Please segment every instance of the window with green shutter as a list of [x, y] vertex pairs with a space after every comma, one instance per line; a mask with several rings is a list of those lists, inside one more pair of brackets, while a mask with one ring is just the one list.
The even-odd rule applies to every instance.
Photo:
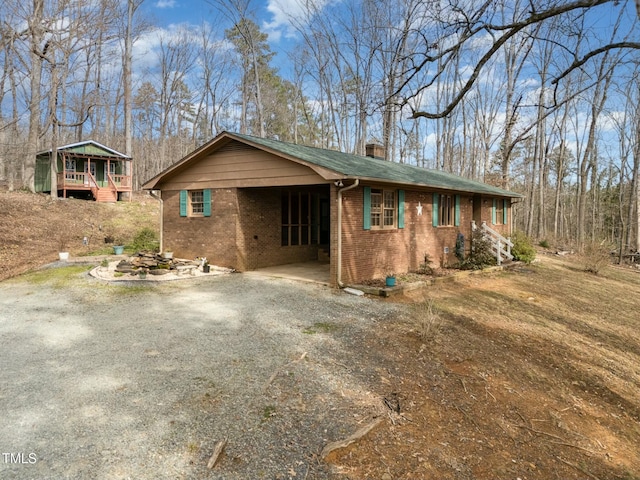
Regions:
[[492, 223], [495, 225], [507, 224], [507, 199], [493, 199], [492, 218]]
[[366, 186], [363, 189], [364, 193], [363, 202], [363, 230], [371, 230], [371, 188]]
[[185, 217], [207, 217], [211, 216], [211, 189], [204, 189], [202, 190], [184, 190], [180, 191], [180, 216]]
[[190, 209], [190, 216], [204, 216], [204, 190], [193, 190], [189, 191]]
[[203, 216], [208, 217], [212, 216], [211, 215], [211, 191], [210, 189], [206, 189], [204, 190], [203, 191]]
[[432, 209], [432, 224], [435, 228], [439, 226], [439, 200], [440, 196], [437, 192], [433, 194]]
[[455, 196], [443, 194], [438, 194], [437, 200], [434, 193], [434, 210], [437, 210], [437, 217], [434, 217], [434, 226], [453, 226], [460, 219], [455, 217], [457, 212], [459, 218], [459, 211], [456, 208], [457, 204], [459, 210], [459, 199]]
[[186, 217], [188, 213], [188, 191], [186, 190], [181, 190], [180, 193], [179, 206], [180, 216], [182, 217]]
[[497, 221], [497, 199], [494, 198], [493, 200], [492, 211], [492, 224], [494, 224], [495, 225]]
[[503, 224], [507, 225], [508, 223], [508, 204], [509, 204], [507, 199], [504, 199], [503, 202]]
[[[373, 189], [370, 187], [363, 187], [364, 196], [363, 199], [363, 230], [380, 229], [404, 228], [404, 191], [400, 191], [379, 189]], [[400, 198], [402, 198], [402, 214], [400, 217]]]
[[405, 190], [398, 190], [398, 228], [404, 228], [405, 220]]

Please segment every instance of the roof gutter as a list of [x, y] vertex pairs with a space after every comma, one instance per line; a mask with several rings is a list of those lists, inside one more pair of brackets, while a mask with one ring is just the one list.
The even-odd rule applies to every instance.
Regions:
[[359, 185], [359, 180], [360, 179], [356, 178], [353, 184], [349, 186], [339, 189], [337, 195], [338, 207], [337, 230], [337, 283], [340, 288], [345, 287], [341, 280], [342, 274], [342, 193], [355, 188]]

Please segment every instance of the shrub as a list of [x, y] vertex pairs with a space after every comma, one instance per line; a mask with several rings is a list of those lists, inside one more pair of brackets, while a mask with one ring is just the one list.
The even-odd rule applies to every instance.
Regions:
[[548, 249], [550, 248], [550, 245], [547, 239], [544, 239], [539, 242], [539, 246], [543, 248]]
[[430, 264], [434, 263], [429, 254], [425, 252], [424, 255], [424, 259], [423, 263], [420, 264], [418, 271], [418, 273], [426, 275], [430, 275], [433, 274], [433, 269]]
[[442, 323], [440, 316], [435, 307], [432, 298], [417, 304], [413, 308], [414, 318], [417, 325], [418, 332], [423, 340], [433, 336], [436, 334]]
[[611, 263], [611, 248], [603, 242], [590, 242], [585, 245], [583, 253], [584, 270], [587, 272], [593, 273], [597, 275], [602, 269]]
[[149, 227], [145, 227], [138, 232], [133, 239], [132, 244], [129, 246], [135, 251], [141, 251], [145, 250], [150, 251], [159, 251], [159, 242], [158, 237], [155, 231]]
[[480, 270], [490, 266], [494, 266], [497, 262], [490, 240], [485, 237], [481, 229], [478, 228], [471, 233], [471, 246], [469, 254], [465, 260], [460, 264], [460, 268], [467, 270]]
[[459, 262], [464, 262], [465, 256], [465, 241], [464, 236], [460, 231], [457, 235], [456, 239], [455, 250], [455, 256], [458, 258]]
[[536, 258], [536, 252], [530, 238], [520, 231], [516, 231], [511, 238], [514, 245], [511, 251], [515, 260], [529, 264]]

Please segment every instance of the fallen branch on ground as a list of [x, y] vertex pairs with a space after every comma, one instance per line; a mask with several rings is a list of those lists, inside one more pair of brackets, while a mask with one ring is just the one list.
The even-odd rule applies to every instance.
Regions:
[[373, 422], [361, 428], [351, 435], [345, 439], [329, 443], [323, 449], [321, 453], [321, 458], [325, 458], [332, 452], [338, 449], [347, 447], [363, 437], [372, 430], [378, 425], [382, 422], [381, 417]]
[[213, 469], [215, 466], [227, 443], [227, 439], [225, 438], [217, 443], [215, 447], [212, 455], [207, 465], [207, 469]]
[[563, 463], [576, 469], [594, 480], [600, 480], [598, 477], [588, 472], [582, 468], [575, 464], [565, 460], [560, 457], [555, 457]]

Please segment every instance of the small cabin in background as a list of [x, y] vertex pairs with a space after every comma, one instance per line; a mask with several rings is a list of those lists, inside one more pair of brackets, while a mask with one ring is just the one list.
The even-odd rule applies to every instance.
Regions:
[[[57, 150], [57, 189], [59, 196], [93, 199], [99, 202], [115, 202], [122, 199], [122, 192], [132, 192], [131, 157], [91, 140], [60, 146]], [[51, 192], [51, 160], [52, 150], [37, 152], [36, 161], [35, 186], [36, 192]]]

